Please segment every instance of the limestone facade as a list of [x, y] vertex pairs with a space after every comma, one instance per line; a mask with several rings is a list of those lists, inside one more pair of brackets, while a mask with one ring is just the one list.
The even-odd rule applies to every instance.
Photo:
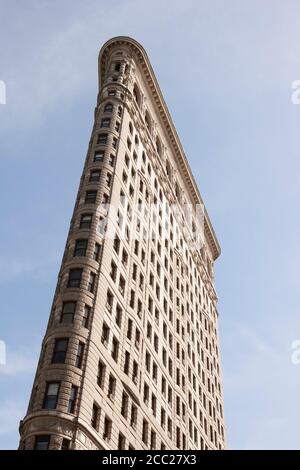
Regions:
[[[217, 298], [214, 286], [213, 265], [220, 253], [220, 248], [146, 53], [134, 39], [119, 36], [107, 42], [99, 53], [99, 87], [94, 124], [68, 235], [47, 330], [44, 338], [27, 414], [20, 424], [20, 449], [225, 449], [225, 436], [218, 336]], [[203, 236], [197, 239], [200, 229], [194, 220], [186, 229], [184, 206], [195, 208], [197, 204], [202, 208]]]

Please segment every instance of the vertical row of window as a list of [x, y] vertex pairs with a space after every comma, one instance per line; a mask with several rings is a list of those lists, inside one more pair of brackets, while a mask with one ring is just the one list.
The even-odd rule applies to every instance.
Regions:
[[[102, 437], [108, 444], [110, 441], [112, 436], [113, 424], [112, 419], [105, 413], [103, 420], [103, 425], [101, 426], [102, 430]], [[100, 429], [101, 413], [102, 411], [99, 405], [94, 401], [92, 409], [91, 421], [91, 425], [98, 433]], [[126, 445], [126, 439], [124, 435], [119, 431], [118, 438], [118, 450], [124, 450]], [[134, 448], [130, 443], [128, 449], [134, 450]]]
[[[194, 298], [190, 285], [192, 286], [198, 295], [197, 273], [194, 267], [193, 277], [189, 272], [186, 286], [186, 290], [189, 294], [191, 302], [186, 304], [186, 311], [190, 315], [192, 322], [196, 322], [196, 317], [189, 305], [194, 305]], [[172, 306], [168, 308], [168, 301], [164, 298], [164, 311], [168, 316], [173, 328], [173, 314], [172, 310], [175, 290], [169, 282], [166, 276], [164, 276], [163, 285], [169, 298], [169, 301]], [[188, 345], [188, 357], [195, 367], [195, 350], [192, 346], [195, 342], [195, 337], [188, 320], [187, 325], [187, 332], [191, 340]], [[129, 186], [129, 196], [134, 194], [135, 172], [132, 166], [131, 171], [131, 179], [128, 178], [128, 172], [124, 170], [122, 179], [124, 184]], [[186, 330], [184, 326], [185, 322], [185, 312], [182, 304], [181, 312], [182, 314], [182, 320], [176, 317], [176, 331], [184, 342]], [[173, 373], [173, 362], [171, 358], [167, 356], [167, 350], [162, 347], [162, 357], [163, 363], [172, 377]], [[170, 260], [166, 255], [164, 259], [164, 268], [169, 271], [169, 275], [172, 280], [173, 276], [173, 251], [170, 247]], [[167, 334], [167, 323], [163, 322], [163, 336], [168, 342], [168, 347], [173, 351], [173, 336], [171, 333]], [[154, 294], [159, 298], [160, 294], [160, 286], [155, 284], [155, 278], [152, 272], [150, 272], [149, 281], [149, 285], [153, 287]], [[181, 387], [185, 392], [185, 375], [180, 376], [180, 368], [176, 366], [176, 384]], [[182, 360], [182, 364], [185, 365], [185, 351], [177, 340], [176, 347], [176, 357]], [[163, 271], [160, 264], [160, 258], [156, 261], [154, 252], [151, 259], [159, 279]], [[185, 291], [180, 280], [184, 278], [184, 273], [181, 268], [181, 277], [177, 275], [176, 280], [176, 289], [181, 289], [182, 296], [185, 296]], [[176, 403], [176, 411], [178, 415], [185, 416], [185, 405], [183, 402], [181, 407], [177, 396]], [[197, 418], [197, 407], [190, 394], [188, 399], [193, 413]], [[130, 306], [135, 309], [135, 290], [130, 294]], [[154, 303], [149, 295], [148, 309], [150, 314], [152, 314]], [[154, 333], [154, 349], [158, 353], [158, 336]], [[150, 373], [150, 353], [146, 354], [146, 369], [148, 368]], [[125, 165], [130, 171], [130, 157], [125, 154]], [[158, 258], [162, 257], [161, 243], [157, 243]], [[155, 362], [153, 364], [153, 380], [157, 381]], [[116, 251], [121, 253], [119, 240], [115, 240]], [[116, 266], [113, 262], [113, 267], [114, 279], [117, 279], [117, 270]], [[215, 420], [214, 408], [208, 400], [207, 402], [212, 410], [212, 416]], [[139, 191], [144, 198], [143, 189], [143, 185], [141, 180]], [[128, 137], [128, 147], [130, 151], [132, 150], [131, 138]], [[159, 320], [159, 311], [155, 307], [155, 319]], [[212, 370], [211, 364], [206, 361], [205, 366], [208, 370]], [[191, 369], [189, 365], [188, 370], [188, 378], [191, 383]], [[203, 379], [203, 372], [199, 368], [198, 373], [201, 380]], [[190, 256], [188, 266], [192, 271], [192, 259]], [[176, 300], [176, 307], [180, 308], [179, 298], [177, 295]], [[134, 150], [133, 162], [137, 162], [137, 155]], [[132, 281], [136, 280], [136, 274], [133, 268]], [[169, 251], [168, 240], [165, 240], [165, 246], [167, 251]], [[130, 216], [131, 212], [127, 207], [127, 215], [130, 223]], [[131, 134], [133, 134], [133, 127], [131, 122], [129, 128]], [[162, 232], [158, 224], [158, 234], [161, 238]], [[198, 315], [202, 315], [198, 308], [196, 303], [196, 311]], [[148, 164], [148, 171], [150, 177], [151, 175], [151, 169]], [[173, 223], [172, 214], [170, 214], [170, 218], [171, 226]], [[200, 354], [199, 343], [198, 341], [197, 346], [198, 353]], [[170, 233], [170, 240], [173, 241], [172, 231]], [[146, 158], [143, 153], [144, 158], [143, 162], [146, 166]], [[125, 356], [125, 363], [128, 363], [128, 356]], [[182, 248], [184, 239], [180, 238]], [[135, 253], [138, 254], [138, 248], [135, 247]], [[180, 435], [176, 436], [176, 440], [180, 440]], [[142, 198], [139, 199], [141, 206], [143, 202]], [[162, 199], [161, 191], [159, 191], [160, 199]], [[152, 236], [153, 240], [157, 239], [157, 236]], [[207, 338], [205, 338], [205, 344], [208, 345]], [[123, 216], [118, 216], [123, 222]], [[156, 182], [156, 189], [158, 190], [157, 180]], [[121, 192], [121, 196], [125, 196], [125, 194]], [[193, 374], [193, 382], [196, 378]], [[218, 427], [219, 429], [219, 420], [217, 420]], [[217, 365], [215, 359], [213, 364]], [[208, 388], [210, 389], [208, 377]], [[126, 212], [124, 203], [124, 212]], [[160, 210], [159, 217], [161, 217]], [[186, 250], [185, 254], [188, 255]]]

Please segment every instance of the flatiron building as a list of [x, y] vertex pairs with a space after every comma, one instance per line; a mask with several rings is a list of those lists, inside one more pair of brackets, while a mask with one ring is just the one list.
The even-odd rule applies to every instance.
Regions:
[[214, 286], [213, 266], [220, 253], [220, 247], [149, 60], [143, 47], [130, 37], [115, 37], [103, 45], [99, 57], [99, 92], [94, 114], [94, 123], [60, 270], [49, 321], [42, 346], [27, 413], [20, 425], [20, 449], [52, 450], [59, 449], [181, 449], [225, 449], [225, 439], [218, 331], [217, 297]]

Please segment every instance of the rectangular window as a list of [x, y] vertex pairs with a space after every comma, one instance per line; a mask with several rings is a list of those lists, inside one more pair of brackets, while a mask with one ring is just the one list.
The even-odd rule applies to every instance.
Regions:
[[60, 382], [47, 382], [46, 387], [45, 395], [44, 399], [43, 408], [49, 410], [55, 410], [57, 405], [58, 395], [59, 394]]
[[103, 323], [102, 333], [101, 340], [102, 344], [106, 347], [107, 347], [109, 339], [109, 336], [110, 330], [106, 323]]
[[34, 450], [47, 450], [49, 449], [50, 439], [50, 435], [37, 435], [35, 438]]
[[133, 369], [132, 378], [133, 382], [137, 385], [138, 381], [138, 364], [134, 359], [133, 364]]
[[112, 351], [111, 353], [112, 357], [116, 363], [118, 361], [119, 347], [119, 343], [116, 338], [117, 337], [113, 337], [112, 346]]
[[92, 218], [92, 214], [82, 214], [81, 216], [80, 223], [79, 229], [89, 229], [91, 228]]
[[129, 371], [130, 359], [130, 353], [127, 351], [125, 351], [125, 355], [124, 368], [124, 373], [128, 375]]
[[125, 292], [125, 287], [126, 283], [125, 282], [125, 278], [121, 275], [120, 274], [119, 283], [119, 289], [120, 293], [124, 296]]
[[115, 150], [117, 147], [117, 138], [113, 137], [112, 146]]
[[180, 429], [177, 425], [176, 430], [176, 446], [179, 450], [180, 448], [180, 443], [181, 445], [180, 438]]
[[152, 394], [151, 403], [151, 408], [154, 416], [156, 416], [157, 402], [157, 400], [154, 394]]
[[99, 170], [91, 170], [89, 180], [91, 182], [99, 182], [100, 180], [101, 175], [101, 171]]
[[66, 438], [63, 438], [61, 446], [61, 450], [70, 450], [71, 440]]
[[93, 258], [95, 261], [99, 261], [100, 252], [101, 250], [101, 246], [100, 244], [96, 242], [95, 245], [94, 249]]
[[68, 324], [69, 324], [73, 323], [76, 309], [76, 302], [72, 301], [68, 302], [64, 302], [62, 308], [61, 317], [60, 319], [61, 323]]
[[86, 191], [85, 200], [85, 204], [95, 204], [97, 195], [97, 191], [93, 190], [91, 191]]
[[86, 252], [88, 243], [88, 239], [78, 239], [77, 241], [76, 239], [75, 246], [73, 256], [76, 257], [86, 256]]
[[116, 390], [116, 381], [115, 377], [111, 374], [109, 375], [108, 392], [108, 397], [112, 400], [114, 399]]
[[91, 425], [97, 432], [99, 428], [100, 415], [100, 411], [101, 411], [99, 406], [94, 402], [92, 410]]
[[112, 422], [108, 417], [106, 414], [104, 421], [104, 425], [103, 436], [104, 440], [109, 441], [111, 437], [112, 423]]
[[101, 121], [100, 127], [103, 128], [109, 128], [110, 126], [110, 118], [103, 118]]
[[132, 332], [133, 322], [129, 317], [127, 327], [127, 337], [130, 341], [132, 337]]
[[94, 157], [93, 161], [96, 162], [103, 162], [105, 153], [104, 152], [103, 150], [99, 150], [101, 151], [97, 151], [94, 153]]
[[98, 135], [97, 144], [100, 145], [106, 145], [107, 141], [107, 134], [100, 134]]
[[125, 448], [125, 437], [120, 431], [118, 441], [118, 450], [124, 450]]
[[98, 364], [98, 368], [97, 383], [99, 387], [103, 389], [105, 381], [106, 366], [105, 365], [102, 361], [99, 360]]
[[91, 311], [91, 307], [87, 305], [84, 306], [82, 321], [82, 326], [86, 328], [88, 328], [89, 324], [90, 317]]
[[110, 154], [108, 163], [109, 163], [110, 166], [114, 167], [115, 157], [113, 154]]
[[117, 304], [116, 311], [116, 315], [115, 320], [118, 327], [121, 327], [122, 319], [122, 308], [118, 305]]
[[132, 403], [131, 410], [131, 414], [130, 425], [134, 428], [136, 427], [137, 423], [137, 407], [133, 404]]
[[168, 418], [168, 423], [167, 427], [168, 431], [168, 435], [171, 440], [172, 436], [172, 422], [170, 418]]
[[152, 450], [156, 449], [156, 433], [152, 430], [151, 429], [150, 444], [150, 449]]
[[74, 385], [72, 385], [71, 389], [70, 396], [68, 404], [68, 413], [69, 413], [73, 414], [75, 410], [77, 395], [78, 391], [78, 387]]
[[53, 354], [52, 359], [52, 363], [65, 363], [66, 356], [67, 352], [69, 338], [59, 338], [55, 340]]
[[106, 184], [109, 188], [111, 185], [112, 179], [112, 175], [109, 173], [107, 173], [106, 180]]
[[94, 291], [96, 279], [96, 274], [92, 272], [90, 272], [90, 276], [89, 280], [88, 287], [89, 292], [93, 293]]
[[84, 352], [84, 343], [80, 342], [79, 342], [76, 356], [75, 363], [75, 367], [81, 369], [82, 365], [83, 358]]
[[80, 287], [83, 269], [71, 269], [69, 272], [69, 277], [67, 287], [70, 288], [76, 288]]
[[128, 415], [128, 407], [129, 399], [128, 395], [124, 392], [123, 392], [122, 396], [121, 413], [124, 418], [127, 419]]
[[143, 418], [142, 435], [142, 440], [147, 446], [148, 442], [148, 430], [149, 426], [148, 422], [144, 419]]
[[113, 260], [111, 263], [111, 266], [110, 275], [113, 281], [116, 281], [117, 273], [117, 266]]
[[161, 412], [161, 426], [164, 430], [165, 427], [166, 421], [166, 413], [164, 409], [162, 407]]

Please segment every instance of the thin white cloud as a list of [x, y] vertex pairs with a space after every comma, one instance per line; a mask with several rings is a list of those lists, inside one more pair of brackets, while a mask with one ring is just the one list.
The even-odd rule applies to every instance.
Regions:
[[26, 279], [30, 278], [31, 279], [43, 280], [49, 278], [52, 273], [52, 267], [59, 261], [56, 259], [48, 259], [42, 260], [18, 258], [0, 255], [0, 264], [1, 268], [0, 275], [0, 284], [3, 283], [12, 281], [22, 277]]
[[6, 354], [6, 365], [0, 365], [0, 376], [5, 376], [16, 377], [25, 374], [33, 373], [36, 367], [37, 363], [37, 358], [28, 353], [27, 351], [23, 352], [17, 351], [19, 352], [13, 352], [7, 349]]

